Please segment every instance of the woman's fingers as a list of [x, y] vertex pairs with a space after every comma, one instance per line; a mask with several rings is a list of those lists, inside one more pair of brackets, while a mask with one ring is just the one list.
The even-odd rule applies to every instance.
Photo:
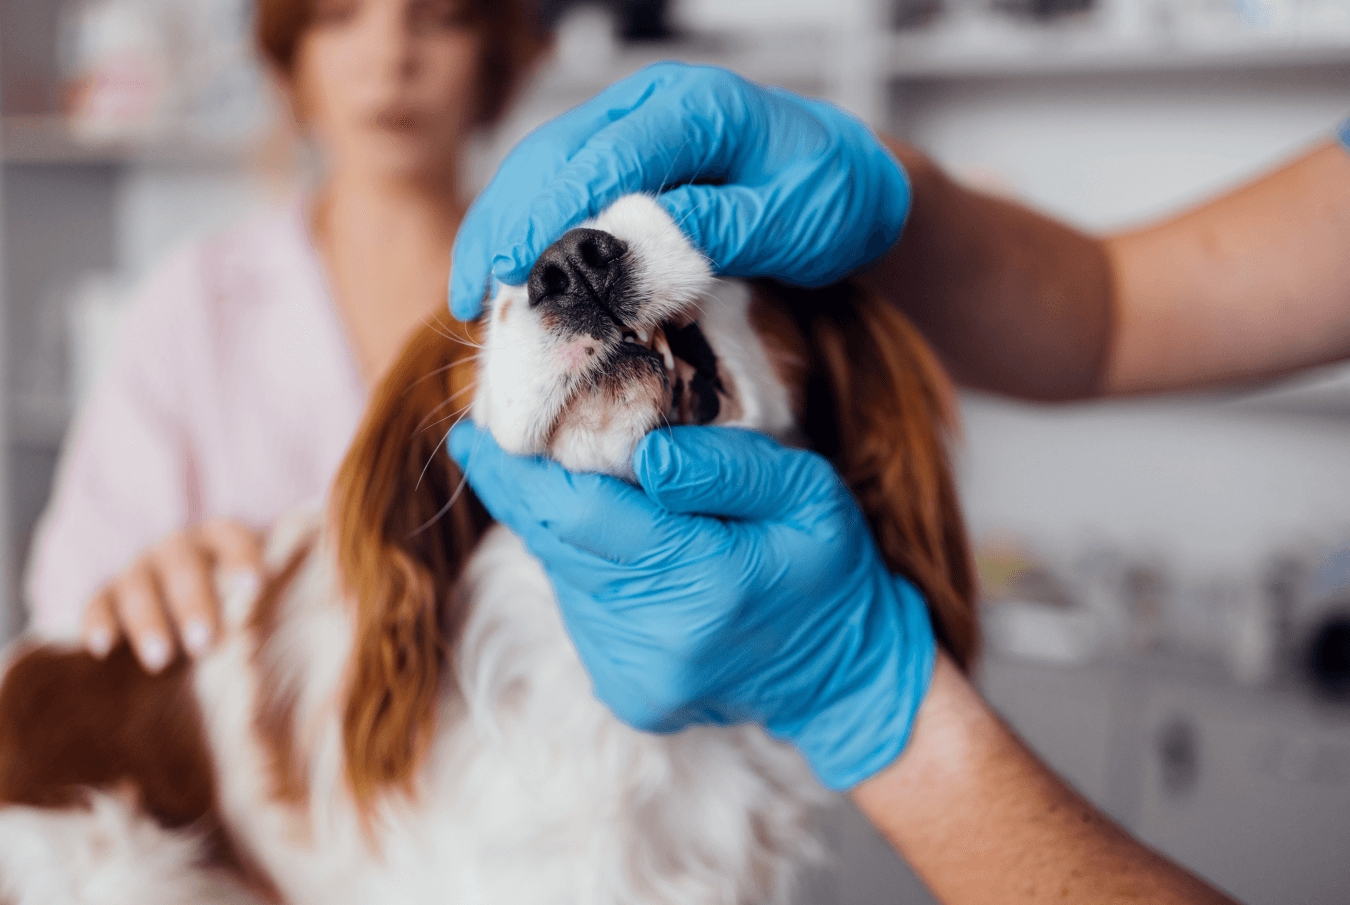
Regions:
[[208, 550], [189, 534], [180, 534], [169, 540], [156, 551], [153, 560], [164, 607], [171, 618], [185, 651], [194, 658], [207, 650], [215, 634], [218, 606], [211, 576], [212, 563]]
[[262, 562], [262, 541], [260, 535], [238, 522], [230, 520], [216, 520], [170, 538], [157, 549], [154, 559], [165, 608], [172, 619], [186, 652], [195, 657], [206, 652], [218, 632], [221, 605], [214, 580], [215, 570], [244, 572], [256, 577]]
[[97, 594], [86, 609], [83, 634], [87, 648], [96, 656], [105, 656], [124, 634], [147, 671], [158, 672], [172, 659], [175, 651], [175, 635], [186, 653], [197, 657], [207, 650], [218, 632], [220, 606], [213, 575], [217, 569], [244, 572], [256, 578], [262, 566], [262, 541], [260, 535], [236, 521], [218, 520], [171, 536], [141, 556], [136, 562]]
[[91, 601], [86, 610], [84, 617], [82, 634], [86, 648], [97, 658], [102, 659], [110, 652], [120, 635], [120, 631], [114, 607], [111, 587], [104, 587]]
[[122, 631], [127, 637], [145, 669], [156, 674], [167, 665], [173, 652], [169, 622], [162, 605], [158, 580], [148, 560], [143, 558], [115, 580], [110, 589], [115, 614]]

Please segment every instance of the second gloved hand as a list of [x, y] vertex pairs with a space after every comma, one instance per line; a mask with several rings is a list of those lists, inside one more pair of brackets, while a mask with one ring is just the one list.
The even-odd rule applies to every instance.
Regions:
[[633, 458], [641, 489], [606, 476], [569, 473], [551, 461], [506, 456], [486, 433], [464, 424], [451, 434], [450, 448], [489, 511], [523, 538], [553, 581], [565, 622], [598, 695], [626, 723], [649, 731], [674, 731], [690, 724], [758, 722], [799, 749], [827, 787], [847, 789], [888, 765], [902, 751], [931, 676], [936, 647], [924, 602], [913, 585], [888, 573], [853, 497], [827, 462], [814, 453], [788, 449], [761, 435], [733, 429], [680, 427], [647, 435]]

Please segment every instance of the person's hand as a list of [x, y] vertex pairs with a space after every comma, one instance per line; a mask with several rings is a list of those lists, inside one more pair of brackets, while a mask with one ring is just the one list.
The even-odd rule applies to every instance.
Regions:
[[568, 229], [597, 214], [622, 195], [634, 192], [661, 193], [659, 199], [717, 272], [736, 277], [770, 276], [797, 285], [818, 286], [834, 282], [876, 259], [897, 241], [910, 205], [908, 176], [892, 155], [862, 123], [831, 104], [752, 83], [724, 69], [661, 62], [641, 70], [530, 134], [514, 149], [466, 215], [455, 242], [451, 282], [451, 310], [464, 321], [479, 315], [490, 275], [507, 284], [523, 285], [537, 257]]
[[214, 570], [239, 571], [256, 576], [261, 568], [262, 540], [258, 533], [235, 521], [217, 520], [173, 534], [147, 550], [93, 597], [86, 610], [82, 629], [86, 647], [96, 656], [104, 657], [124, 635], [147, 671], [158, 672], [174, 657], [176, 642], [191, 656], [201, 655], [210, 645], [218, 628], [219, 606], [212, 577]]
[[786, 448], [761, 435], [727, 428], [677, 427], [645, 436], [633, 459], [641, 489], [609, 476], [570, 473], [554, 462], [505, 455], [487, 432], [466, 424], [451, 433], [450, 449], [489, 512], [519, 535], [540, 560], [554, 585], [565, 622], [598, 696], [624, 723], [649, 731], [674, 731], [693, 723], [759, 722], [800, 750], [826, 786], [847, 789], [889, 764], [902, 750], [931, 676], [937, 648], [924, 601], [912, 584], [888, 574], [854, 499], [827, 461], [813, 453]]

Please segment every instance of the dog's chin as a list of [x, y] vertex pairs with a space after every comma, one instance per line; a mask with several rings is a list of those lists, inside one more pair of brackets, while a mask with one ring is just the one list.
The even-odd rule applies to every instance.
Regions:
[[546, 455], [573, 471], [608, 474], [635, 482], [632, 458], [638, 444], [653, 429], [674, 424], [707, 424], [739, 408], [717, 373], [716, 359], [696, 323], [684, 316], [677, 327], [668, 322], [652, 330], [623, 329], [623, 341], [611, 344], [598, 373], [575, 391], [544, 431]]
[[632, 460], [637, 445], [648, 432], [670, 422], [676, 377], [674, 364], [668, 352], [663, 356], [648, 346], [636, 343], [625, 343], [606, 365], [602, 377], [572, 397], [560, 413], [549, 434], [547, 455], [570, 470], [608, 474], [635, 482]]

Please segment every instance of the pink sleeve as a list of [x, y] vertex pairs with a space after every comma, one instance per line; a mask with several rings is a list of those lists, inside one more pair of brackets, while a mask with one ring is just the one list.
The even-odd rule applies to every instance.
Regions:
[[78, 634], [84, 609], [92, 594], [150, 544], [200, 518], [187, 425], [190, 348], [195, 332], [184, 323], [203, 290], [195, 255], [183, 254], [159, 271], [128, 309], [121, 323], [106, 375], [82, 407], [66, 439], [51, 499], [38, 527], [30, 558], [26, 586], [31, 628], [46, 637], [70, 638]]

